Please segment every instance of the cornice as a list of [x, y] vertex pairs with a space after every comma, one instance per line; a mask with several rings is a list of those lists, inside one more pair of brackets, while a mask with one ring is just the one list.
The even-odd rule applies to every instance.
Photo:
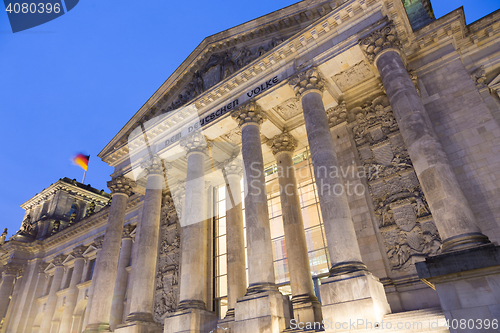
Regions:
[[[318, 40], [325, 35], [334, 36], [348, 28], [359, 13], [368, 12], [381, 5], [382, 1], [378, 0], [351, 0], [337, 7], [328, 14], [320, 18], [285, 41], [229, 77], [215, 85], [194, 99], [189, 103], [196, 106], [200, 115], [222, 101], [226, 95], [238, 91], [250, 80], [278, 66], [292, 62], [306, 50], [317, 46]], [[130, 128], [141, 120], [137, 113], [104, 149], [99, 154], [102, 160], [110, 165], [115, 166], [125, 161], [128, 157], [129, 150], [128, 143], [124, 143], [112, 149], [113, 145], [119, 142], [117, 138], [122, 138]], [[149, 138], [151, 132], [147, 132]], [[152, 136], [156, 135], [153, 130]], [[141, 140], [138, 135], [137, 140]]]

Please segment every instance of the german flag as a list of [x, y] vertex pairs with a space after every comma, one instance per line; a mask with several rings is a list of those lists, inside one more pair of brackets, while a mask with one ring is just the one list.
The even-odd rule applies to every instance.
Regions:
[[84, 169], [86, 172], [88, 166], [90, 155], [86, 155], [79, 153], [81, 154], [77, 154], [73, 159], [73, 162], [77, 165]]

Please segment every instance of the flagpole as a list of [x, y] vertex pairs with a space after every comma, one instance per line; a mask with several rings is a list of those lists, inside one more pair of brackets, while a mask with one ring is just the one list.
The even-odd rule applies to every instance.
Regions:
[[84, 183], [87, 170], [85, 170], [84, 173], [82, 181], [83, 185]]

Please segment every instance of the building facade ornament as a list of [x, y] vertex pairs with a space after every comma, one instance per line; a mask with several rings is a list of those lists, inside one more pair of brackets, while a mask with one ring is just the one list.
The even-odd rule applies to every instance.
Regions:
[[127, 196], [131, 196], [132, 188], [136, 185], [134, 181], [130, 179], [123, 176], [118, 176], [107, 182], [107, 187], [111, 190], [112, 194], [119, 193], [126, 194]]
[[62, 254], [61, 254], [57, 256], [52, 260], [52, 264], [55, 266], [62, 266], [64, 261], [65, 260], [67, 256]]
[[5, 269], [3, 270], [2, 274], [7, 275], [20, 276], [24, 273], [25, 267], [26, 266], [16, 263], [12, 263], [12, 262], [5, 265]]
[[144, 169], [144, 172], [148, 175], [163, 175], [163, 166], [161, 158], [155, 155], [153, 155], [143, 162], [141, 165]]
[[99, 250], [100, 248], [101, 250], [104, 240], [104, 235], [103, 235], [96, 237], [94, 240], [94, 247]]
[[313, 90], [323, 92], [324, 88], [324, 81], [316, 67], [313, 67], [300, 72], [295, 76], [291, 78], [289, 82], [293, 89], [297, 97], [300, 98], [306, 93]]
[[347, 117], [347, 108], [345, 100], [336, 106], [328, 109], [326, 111], [329, 123], [329, 126], [332, 127], [344, 122], [348, 120]]
[[253, 101], [249, 101], [238, 108], [231, 112], [231, 117], [237, 122], [239, 127], [242, 127], [249, 124], [261, 125], [265, 121], [267, 120], [267, 116], [265, 112], [261, 108], [258, 104]]
[[203, 135], [201, 131], [195, 131], [195, 132], [184, 138], [180, 140], [180, 146], [185, 149], [188, 154], [195, 152], [207, 153], [208, 148], [209, 146], [208, 139]]
[[80, 246], [78, 246], [73, 249], [72, 254], [75, 258], [83, 258], [83, 254], [85, 251], [87, 247], [86, 247], [82, 245]]
[[396, 29], [394, 24], [390, 22], [390, 24], [380, 29], [373, 31], [369, 36], [364, 38], [360, 40], [359, 44], [365, 55], [369, 62], [373, 64], [377, 56], [381, 54], [384, 50], [393, 49], [402, 54], [402, 49], [400, 40], [398, 39]]
[[477, 88], [480, 89], [486, 87], [486, 82], [487, 78], [485, 73], [484, 66], [480, 66], [480, 67], [473, 71], [470, 76], [476, 85]]
[[122, 234], [122, 239], [129, 238], [131, 239], [132, 238], [131, 233], [133, 232], [134, 228], [135, 227], [129, 224], [124, 226]]
[[276, 155], [280, 153], [285, 152], [293, 153], [297, 147], [298, 143], [298, 142], [288, 131], [284, 131], [284, 132], [278, 135], [277, 135], [270, 141], [268, 143], [274, 155]]

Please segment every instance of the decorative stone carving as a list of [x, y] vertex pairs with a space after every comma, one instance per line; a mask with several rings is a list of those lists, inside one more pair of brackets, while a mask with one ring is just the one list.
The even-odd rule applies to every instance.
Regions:
[[318, 90], [322, 92], [324, 89], [324, 81], [321, 77], [316, 67], [311, 68], [298, 73], [297, 75], [289, 80], [290, 84], [294, 90], [295, 94], [299, 98], [306, 92], [310, 90]]
[[152, 156], [143, 161], [141, 165], [141, 166], [146, 174], [147, 175], [153, 175], [151, 174], [159, 175], [157, 174], [162, 175], [163, 173], [163, 167], [161, 158], [157, 156]]
[[219, 82], [230, 76], [270, 50], [283, 42], [287, 38], [276, 38], [276, 37], [262, 45], [254, 47], [252, 50], [245, 46], [241, 48], [234, 47], [228, 50], [212, 54], [203, 66], [194, 73], [190, 81], [185, 88], [171, 104], [166, 109], [167, 112], [178, 108], [184, 105], [192, 99], [198, 96]]
[[408, 70], [408, 73], [414, 85], [416, 90], [417, 90], [418, 95], [421, 96], [420, 88], [419, 87], [418, 83], [418, 79], [416, 71], [416, 70], [411, 69], [413, 70]]
[[346, 121], [347, 121], [347, 107], [345, 101], [342, 101], [341, 103], [334, 107], [330, 108], [326, 111], [328, 118], [330, 128], [331, 127], [335, 126]]
[[220, 136], [229, 142], [236, 144], [241, 144], [242, 140], [242, 137], [241, 128], [237, 127], [232, 130], [223, 134], [224, 135]]
[[484, 66], [480, 66], [480, 67], [473, 71], [470, 76], [475, 83], [477, 88], [480, 89], [486, 87], [486, 80], [487, 80], [484, 68]]
[[118, 176], [107, 182], [107, 185], [110, 190], [112, 194], [118, 193], [122, 193], [128, 195], [126, 196], [130, 196], [132, 191], [132, 188], [136, 186], [135, 182], [132, 180], [123, 176]]
[[76, 212], [73, 212], [70, 216], [69, 226], [70, 225], [71, 225], [75, 223], [77, 215]]
[[55, 266], [62, 266], [64, 261], [65, 260], [67, 256], [61, 254], [59, 255], [58, 255], [52, 260], [52, 264]]
[[238, 124], [240, 128], [246, 125], [251, 123], [255, 124], [260, 125], [267, 119], [267, 115], [265, 113], [253, 100], [244, 104], [231, 112], [231, 116]]
[[180, 259], [180, 225], [174, 202], [171, 194], [167, 194], [163, 197], [160, 221], [161, 221], [160, 234], [160, 245], [158, 250], [158, 254], [156, 278], [156, 287], [154, 307], [154, 317], [157, 322], [161, 323], [161, 317], [166, 313], [176, 312], [179, 300], [178, 279]]
[[104, 235], [103, 235], [96, 237], [94, 240], [94, 247], [97, 249], [101, 249], [104, 241]]
[[356, 85], [360, 82], [364, 81], [374, 76], [374, 74], [369, 65], [363, 60], [362, 61], [337, 74], [332, 77], [333, 80], [342, 91], [344, 91]]
[[301, 111], [301, 106], [297, 98], [292, 98], [279, 105], [272, 109], [281, 116], [284, 120], [288, 120], [300, 114], [301, 114], [302, 110]]
[[391, 23], [387, 26], [383, 28], [375, 30], [367, 37], [361, 40], [359, 44], [365, 55], [370, 62], [373, 63], [377, 55], [379, 55], [383, 50], [390, 49], [394, 49], [400, 52], [401, 48], [401, 43], [397, 36], [395, 25]]
[[31, 218], [29, 213], [23, 221], [20, 229], [20, 233], [24, 235], [30, 236], [34, 236], [35, 232], [35, 230], [32, 224], [31, 223]]
[[20, 264], [14, 263], [11, 262], [11, 263], [6, 264], [2, 274], [7, 275], [12, 275], [20, 277], [24, 273], [25, 267], [25, 266]]
[[72, 254], [75, 258], [83, 258], [83, 253], [85, 252], [86, 248], [86, 247], [82, 245], [83, 246], [78, 246], [73, 249]]
[[199, 152], [206, 153], [209, 145], [208, 142], [207, 138], [203, 135], [201, 131], [196, 131], [191, 134], [190, 135], [185, 137], [180, 140], [180, 146], [185, 149], [187, 153], [195, 152]]
[[[374, 212], [386, 246], [387, 254], [392, 270], [401, 274], [416, 274], [412, 258], [438, 254], [440, 250], [441, 240], [432, 218], [428, 205], [421, 189], [411, 161], [386, 96], [380, 96], [360, 107], [354, 108], [346, 112], [347, 116], [343, 116], [352, 132], [361, 161], [365, 167], [366, 179], [374, 205]], [[335, 124], [341, 121], [339, 115], [345, 112], [341, 106], [337, 106], [335, 111], [331, 109], [327, 111], [331, 124]]]
[[38, 267], [38, 273], [41, 274], [45, 273], [46, 268], [49, 266], [49, 263], [42, 262]]
[[268, 144], [270, 147], [274, 155], [275, 155], [282, 152], [289, 152], [291, 153], [297, 148], [298, 142], [293, 136], [286, 131], [284, 131], [284, 132], [280, 134], [275, 136], [272, 141], [269, 141]]
[[232, 158], [231, 160], [227, 160], [221, 163], [220, 163], [219, 167], [226, 176], [229, 175], [235, 175], [242, 176], [243, 172], [243, 164], [241, 159], [239, 158]]
[[5, 241], [7, 234], [8, 230], [6, 227], [0, 237], [0, 246], [4, 244], [5, 242]]
[[134, 228], [134, 226], [129, 224], [127, 225], [125, 225], [122, 232], [122, 238], [132, 238], [131, 233], [133, 232]]
[[51, 235], [53, 235], [59, 231], [61, 226], [61, 222], [59, 220], [55, 220], [57, 221], [54, 221], [51, 233]]

